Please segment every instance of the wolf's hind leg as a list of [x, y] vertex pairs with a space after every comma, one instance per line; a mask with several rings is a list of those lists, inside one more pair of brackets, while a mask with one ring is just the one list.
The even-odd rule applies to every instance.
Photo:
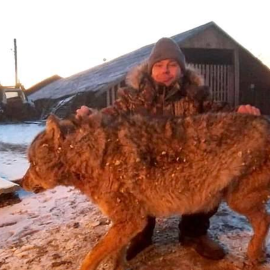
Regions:
[[253, 228], [254, 232], [254, 234], [249, 244], [248, 249], [248, 257], [251, 262], [261, 262], [265, 260], [265, 241], [268, 233], [269, 225], [269, 216], [266, 212], [265, 210], [261, 210], [261, 212], [251, 214], [248, 218]]
[[254, 233], [251, 240], [250, 241], [248, 247], [248, 257], [251, 262], [262, 261], [264, 260], [264, 256], [265, 242], [267, 235], [269, 227], [269, 216], [264, 208], [265, 207], [257, 208], [256, 210], [256, 207], [253, 211], [247, 212], [239, 211], [239, 208], [234, 206], [235, 207], [231, 207], [232, 209], [241, 214], [242, 214], [247, 217], [253, 229]]
[[269, 192], [268, 182], [269, 182], [268, 168], [263, 167], [259, 170], [255, 171], [247, 177], [239, 180], [238, 184], [230, 189], [227, 196], [227, 202], [230, 207], [235, 211], [247, 217], [253, 229], [254, 234], [248, 245], [248, 250], [247, 254], [250, 262], [255, 263], [263, 261], [265, 257], [265, 242], [268, 232], [270, 222], [270, 218], [268, 213], [267, 213], [265, 204], [268, 198]]

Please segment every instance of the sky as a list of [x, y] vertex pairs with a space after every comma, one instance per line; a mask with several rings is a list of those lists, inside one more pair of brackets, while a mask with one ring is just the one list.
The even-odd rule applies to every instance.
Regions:
[[14, 37], [17, 41], [18, 77], [20, 82], [27, 88], [53, 75], [57, 74], [63, 77], [67, 77], [103, 63], [105, 58], [107, 62], [117, 57], [130, 52], [148, 44], [156, 42], [161, 37], [169, 37], [209, 22], [213, 21], [239, 43], [270, 68], [270, 37], [269, 33], [270, 23], [269, 8], [270, 0], [228, 0], [224, 1], [210, 0], [127, 0], [0, 0], [0, 85], [15, 85], [14, 48]]

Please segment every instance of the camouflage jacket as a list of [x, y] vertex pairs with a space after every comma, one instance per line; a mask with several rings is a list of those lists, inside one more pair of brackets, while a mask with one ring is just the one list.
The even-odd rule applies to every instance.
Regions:
[[118, 98], [113, 105], [103, 109], [102, 112], [113, 116], [117, 116], [123, 114], [137, 114], [166, 115], [187, 116], [202, 113], [210, 112], [229, 111], [231, 110], [228, 104], [224, 103], [213, 102], [210, 97], [209, 90], [204, 84], [203, 78], [193, 70], [187, 69], [185, 76], [171, 87], [167, 87], [163, 85], [159, 85], [155, 83], [147, 72], [147, 65], [144, 64], [135, 68], [127, 75], [126, 82], [127, 86], [118, 90]]

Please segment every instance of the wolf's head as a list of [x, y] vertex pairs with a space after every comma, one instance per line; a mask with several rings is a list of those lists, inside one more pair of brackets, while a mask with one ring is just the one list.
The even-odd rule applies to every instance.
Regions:
[[30, 165], [22, 181], [22, 185], [24, 189], [32, 191], [38, 191], [41, 189], [47, 189], [52, 188], [58, 185], [77, 185], [83, 175], [90, 176], [89, 170], [94, 170], [101, 162], [106, 139], [104, 133], [101, 123], [103, 118], [101, 113], [97, 112], [84, 119], [60, 120], [52, 114], [47, 120], [46, 125], [46, 129], [35, 138], [28, 149], [28, 158]]
[[66, 120], [61, 122], [58, 118], [52, 115], [47, 119], [46, 125], [46, 129], [36, 136], [36, 137], [31, 144], [28, 150], [28, 158], [30, 165], [21, 183], [24, 189], [31, 191], [39, 191], [43, 189], [47, 189], [55, 187], [57, 185], [62, 184], [63, 180], [72, 176], [69, 172], [63, 165], [61, 155], [61, 148], [67, 134], [71, 132], [75, 129], [75, 125], [70, 121]]

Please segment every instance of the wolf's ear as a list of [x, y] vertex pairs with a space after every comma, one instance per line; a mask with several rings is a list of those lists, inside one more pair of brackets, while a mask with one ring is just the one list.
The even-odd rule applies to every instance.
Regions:
[[58, 147], [60, 142], [60, 139], [63, 137], [62, 134], [60, 127], [59, 121], [61, 121], [55, 115], [51, 114], [47, 119], [46, 124], [46, 134], [50, 136], [53, 140], [55, 145]]

